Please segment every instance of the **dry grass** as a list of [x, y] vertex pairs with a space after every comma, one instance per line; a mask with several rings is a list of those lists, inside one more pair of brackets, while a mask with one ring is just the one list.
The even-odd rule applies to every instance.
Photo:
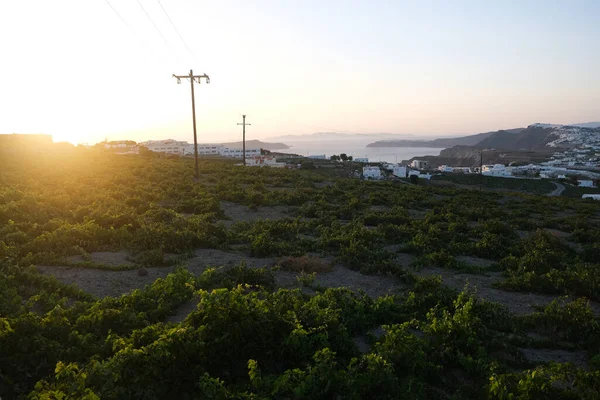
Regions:
[[300, 257], [285, 257], [277, 260], [276, 264], [280, 266], [282, 270], [293, 272], [301, 272], [310, 273], [315, 272], [320, 273], [331, 272], [333, 268], [333, 264], [318, 257], [304, 255]]

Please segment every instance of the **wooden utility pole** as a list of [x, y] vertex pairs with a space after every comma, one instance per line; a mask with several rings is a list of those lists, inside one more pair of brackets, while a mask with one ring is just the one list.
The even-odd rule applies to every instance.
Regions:
[[194, 84], [195, 79], [199, 85], [201, 82], [201, 78], [206, 78], [206, 83], [210, 83], [210, 79], [208, 75], [204, 74], [200, 75], [193, 75], [193, 71], [191, 69], [189, 75], [184, 75], [178, 76], [174, 74], [172, 75], [177, 79], [177, 83], [180, 84], [182, 78], [190, 80], [191, 86], [192, 108], [193, 121], [194, 143], [195, 169], [195, 181], [199, 181], [198, 166], [198, 154], [197, 135], [196, 124], [195, 107]]
[[243, 165], [246, 166], [246, 157], [245, 138], [245, 129], [246, 125], [250, 126], [252, 125], [248, 123], [247, 125], [246, 120], [246, 115], [243, 115], [243, 122], [241, 123], [237, 123], [237, 125], [242, 125], [243, 127]]

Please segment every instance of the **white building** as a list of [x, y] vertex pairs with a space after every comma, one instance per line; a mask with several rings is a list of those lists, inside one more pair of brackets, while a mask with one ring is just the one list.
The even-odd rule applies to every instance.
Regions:
[[451, 167], [453, 173], [461, 173], [468, 174], [472, 173], [472, 171], [470, 167]]
[[416, 176], [421, 179], [425, 179], [430, 180], [432, 176], [431, 174], [421, 174], [421, 172], [416, 170], [413, 170], [409, 169], [408, 172], [408, 177], [413, 176], [413, 175]]
[[[198, 155], [204, 156], [208, 155], [212, 155], [216, 156], [221, 154], [221, 153], [225, 148], [224, 146], [217, 144], [197, 144], [198, 151]], [[183, 154], [186, 155], [194, 155], [194, 144], [186, 144]]]
[[365, 166], [367, 167], [363, 167], [363, 177], [366, 179], [381, 179], [382, 177], [381, 171], [379, 167], [377, 166]]
[[597, 187], [593, 184], [595, 183], [591, 180], [578, 180], [578, 186], [583, 187], [591, 187], [589, 188]]
[[306, 158], [315, 159], [320, 159], [324, 160], [327, 159], [326, 155], [324, 154], [322, 155], [310, 155]]
[[114, 142], [109, 142], [104, 144], [104, 147], [107, 148], [126, 148], [131, 147], [134, 145], [130, 143], [128, 143], [125, 141], [112, 141]]
[[284, 163], [278, 163], [275, 157], [271, 156], [254, 156], [254, 157], [246, 159], [246, 166], [270, 167], [281, 168], [285, 167], [287, 165]]
[[511, 169], [507, 169], [507, 167], [501, 164], [495, 164], [493, 165], [484, 165], [482, 169], [482, 175], [490, 176], [503, 177], [511, 177], [512, 175], [512, 167]]
[[[243, 150], [241, 149], [231, 149], [226, 147], [222, 147], [219, 152], [221, 156], [237, 158], [242, 158], [243, 156]], [[246, 149], [246, 158], [251, 157], [260, 156], [261, 154], [261, 150], [259, 149]]]
[[428, 163], [427, 161], [419, 160], [413, 160], [410, 165], [412, 168], [419, 169], [425, 169], [428, 167]]
[[182, 155], [184, 154], [184, 150], [188, 143], [184, 141], [177, 141], [170, 139], [165, 140], [150, 140], [145, 142], [139, 143], [152, 151], [170, 154], [177, 154]]
[[407, 170], [405, 166], [395, 165], [392, 170], [392, 174], [397, 177], [404, 178], [406, 178], [407, 174]]
[[451, 173], [454, 171], [454, 168], [446, 165], [442, 165], [437, 168], [437, 169], [442, 172]]
[[595, 200], [600, 200], [600, 194], [583, 194], [582, 196], [582, 200], [583, 199], [589, 198]]
[[358, 158], [354, 158], [353, 161], [358, 162], [364, 163], [368, 163], [369, 161], [369, 159], [365, 157], [356, 157]]
[[[170, 139], [165, 140], [152, 140], [141, 143], [139, 143], [152, 151], [170, 154], [187, 155], [194, 155], [194, 145], [184, 141], [177, 141]], [[219, 144], [198, 144], [197, 147], [198, 155], [203, 156], [220, 156], [236, 158], [243, 158], [243, 149], [232, 149]], [[246, 157], [253, 157], [261, 155], [261, 149], [257, 148], [252, 149], [246, 149]]]

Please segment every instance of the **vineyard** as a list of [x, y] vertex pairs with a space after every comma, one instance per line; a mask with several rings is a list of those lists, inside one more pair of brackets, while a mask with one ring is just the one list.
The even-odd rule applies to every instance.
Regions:
[[[296, 170], [240, 167], [223, 160], [200, 161], [200, 182], [193, 182], [193, 160], [154, 156], [118, 156], [98, 150], [76, 148], [27, 158], [20, 154], [0, 154], [0, 398], [5, 399], [364, 399], [600, 399], [600, 209], [594, 201], [503, 191], [486, 191], [350, 179], [322, 168]], [[536, 186], [528, 192], [547, 191]]]

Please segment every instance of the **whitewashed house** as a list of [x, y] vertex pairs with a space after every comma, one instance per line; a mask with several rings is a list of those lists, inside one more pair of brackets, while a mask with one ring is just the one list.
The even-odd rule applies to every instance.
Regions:
[[512, 177], [512, 171], [506, 168], [506, 166], [501, 164], [495, 164], [493, 165], [484, 165], [482, 169], [482, 174], [487, 176], [504, 177]]
[[392, 173], [394, 176], [402, 178], [406, 178], [407, 174], [407, 169], [405, 166], [395, 165], [394, 167], [393, 165]]
[[169, 154], [177, 154], [182, 155], [184, 154], [184, 150], [188, 144], [187, 142], [183, 141], [178, 141], [171, 139], [164, 140], [151, 140], [141, 143], [139, 143], [154, 152], [157, 152]]
[[425, 179], [430, 180], [432, 176], [431, 174], [423, 174], [419, 171], [415, 170], [410, 170], [409, 168], [408, 173], [408, 177], [413, 176], [413, 175], [416, 176], [421, 179]]
[[366, 179], [375, 179], [377, 180], [382, 178], [381, 169], [377, 166], [366, 166], [364, 167], [363, 168], [363, 177]]
[[[254, 156], [246, 159], [246, 166], [268, 167], [281, 168], [287, 167], [285, 163], [278, 163], [275, 157], [271, 156]], [[243, 164], [238, 164], [241, 165]]]
[[442, 172], [451, 173], [454, 171], [454, 168], [446, 165], [442, 165], [437, 168], [437, 169]]
[[353, 161], [358, 162], [364, 163], [368, 163], [369, 161], [369, 159], [365, 157], [356, 157], [358, 158], [354, 158]]
[[413, 160], [410, 165], [412, 168], [419, 169], [426, 169], [428, 166], [428, 161], [420, 160]]
[[582, 200], [583, 199], [589, 198], [595, 200], [600, 200], [600, 194], [583, 194], [582, 196]]
[[578, 186], [581, 187], [589, 187], [591, 188], [596, 187], [594, 183], [594, 181], [590, 180], [578, 180]]

